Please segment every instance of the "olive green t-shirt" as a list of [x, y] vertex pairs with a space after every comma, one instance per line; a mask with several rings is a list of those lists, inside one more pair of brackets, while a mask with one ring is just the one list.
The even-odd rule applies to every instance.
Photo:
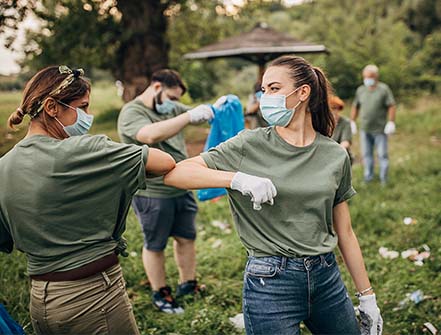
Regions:
[[341, 142], [347, 141], [352, 144], [352, 133], [350, 124], [350, 120], [343, 116], [340, 116], [338, 120], [333, 133], [332, 138], [334, 140], [338, 143], [343, 143]]
[[145, 166], [148, 155], [148, 147], [116, 143], [104, 136], [75, 136], [62, 140], [40, 135], [36, 135], [22, 140], [10, 151], [0, 159], [0, 251], [11, 252], [14, 246], [26, 254], [28, 261], [28, 271], [31, 275], [75, 269], [114, 252], [122, 246], [121, 237], [125, 229], [125, 222], [132, 198], [137, 189], [146, 187]]
[[236, 171], [271, 179], [277, 190], [277, 195], [274, 200], [274, 205], [264, 204], [261, 211], [254, 211], [249, 196], [243, 196], [240, 192], [228, 189], [229, 200], [239, 236], [250, 255], [261, 257], [277, 255], [291, 257], [297, 257], [322, 254], [333, 250], [337, 243], [337, 236], [333, 229], [333, 206], [347, 200], [355, 194], [351, 184], [351, 171], [349, 158], [345, 150], [334, 141], [318, 133], [313, 143], [304, 147], [295, 147], [281, 138], [274, 127], [267, 127], [244, 132], [201, 155], [208, 167], [219, 170]]
[[374, 90], [371, 90], [364, 85], [358, 87], [353, 104], [355, 106], [359, 109], [361, 125], [361, 129], [367, 132], [374, 133], [384, 133], [384, 128], [387, 121], [387, 112], [389, 107], [396, 104], [395, 103], [394, 97], [389, 87], [385, 83], [379, 82]]
[[[190, 108], [180, 103], [175, 103], [176, 107], [173, 113], [162, 115], [145, 106], [140, 100], [135, 99], [123, 106], [118, 119], [118, 131], [120, 138], [123, 143], [142, 145], [143, 143], [137, 141], [136, 136], [140, 129], [146, 125], [173, 118], [187, 111]], [[179, 196], [185, 194], [187, 191], [164, 185], [162, 176], [160, 177], [149, 178], [146, 190], [139, 190], [135, 195], [157, 198], [167, 198]], [[187, 158], [187, 154], [183, 131], [164, 141], [154, 144], [148, 146], [159, 149], [170, 154], [177, 162], [181, 161]]]

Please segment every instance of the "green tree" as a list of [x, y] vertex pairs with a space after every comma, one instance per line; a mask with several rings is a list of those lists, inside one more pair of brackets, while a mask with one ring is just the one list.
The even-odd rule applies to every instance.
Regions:
[[398, 6], [381, 1], [375, 0], [323, 0], [318, 3], [309, 4], [311, 12], [309, 14], [308, 27], [303, 34], [311, 39], [324, 43], [330, 51], [330, 55], [322, 59], [323, 65], [326, 69], [329, 77], [338, 94], [345, 98], [352, 97], [356, 88], [361, 82], [361, 70], [367, 63], [374, 63], [379, 66], [381, 79], [390, 85], [396, 94], [413, 85], [412, 70], [413, 45], [412, 41], [416, 37], [401, 20], [397, 19]]
[[441, 2], [438, 0], [409, 0], [404, 2], [405, 10], [403, 16], [406, 23], [412, 31], [419, 33], [423, 38], [435, 31], [441, 28]]
[[[22, 21], [27, 13], [31, 12], [41, 20], [42, 28], [37, 32], [29, 33], [25, 49], [26, 57], [24, 64], [34, 69], [54, 63], [65, 63], [84, 66], [90, 68], [94, 67], [111, 70], [115, 78], [121, 80], [125, 85], [124, 100], [130, 100], [146, 87], [153, 71], [168, 66], [169, 43], [166, 36], [167, 26], [167, 19], [163, 14], [166, 9], [181, 2], [181, 0], [152, 0], [146, 1], [126, 0], [122, 1], [110, 0], [64, 0], [60, 1], [48, 0], [30, 0], [26, 2], [8, 0], [0, 4], [0, 21], [9, 27], [16, 27], [18, 22]], [[14, 35], [12, 30], [9, 41], [13, 40]]]

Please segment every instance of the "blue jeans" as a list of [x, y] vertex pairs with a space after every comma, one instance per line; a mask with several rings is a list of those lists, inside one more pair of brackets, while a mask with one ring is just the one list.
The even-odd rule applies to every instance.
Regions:
[[386, 183], [389, 165], [388, 152], [388, 138], [386, 134], [382, 133], [369, 133], [364, 131], [360, 131], [360, 140], [363, 157], [364, 171], [364, 179], [368, 182], [372, 180], [374, 175], [374, 147], [376, 147], [378, 155], [380, 170], [380, 179], [382, 183]]
[[343, 282], [333, 253], [323, 254], [323, 255], [300, 258], [289, 258], [280, 256], [262, 257], [249, 257], [245, 270], [243, 296], [243, 308], [246, 332], [247, 335], [287, 335], [300, 334], [299, 324], [302, 320], [313, 334], [360, 334], [359, 326], [354, 311], [353, 306]]

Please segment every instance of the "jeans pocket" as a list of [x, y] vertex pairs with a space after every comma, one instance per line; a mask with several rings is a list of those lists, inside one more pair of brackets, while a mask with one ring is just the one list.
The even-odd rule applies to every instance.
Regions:
[[328, 268], [330, 268], [336, 264], [336, 261], [335, 256], [333, 253], [330, 253], [323, 255], [322, 262], [323, 267]]
[[246, 268], [246, 275], [257, 277], [267, 277], [265, 278], [274, 277], [277, 273], [278, 269], [276, 265], [269, 262], [262, 260], [257, 259], [259, 258], [253, 258], [248, 261]]

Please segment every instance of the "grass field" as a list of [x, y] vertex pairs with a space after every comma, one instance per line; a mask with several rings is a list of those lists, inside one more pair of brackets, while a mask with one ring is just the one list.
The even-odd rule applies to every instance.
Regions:
[[[362, 181], [362, 169], [360, 163], [353, 166], [354, 185], [359, 194], [351, 201], [351, 211], [354, 228], [359, 238], [372, 283], [375, 288], [385, 323], [384, 334], [423, 334], [423, 324], [428, 321], [441, 330], [441, 123], [440, 98], [427, 96], [418, 98], [413, 105], [399, 106], [397, 126], [398, 131], [390, 140], [390, 184], [383, 189], [377, 181], [365, 186]], [[158, 313], [150, 304], [150, 291], [146, 284], [140, 257], [142, 242], [141, 232], [133, 212], [128, 215], [126, 238], [129, 242], [130, 257], [121, 260], [138, 324], [143, 334], [238, 334], [227, 320], [241, 311], [242, 272], [246, 256], [234, 230], [225, 231], [213, 226], [211, 222], [218, 220], [233, 225], [225, 198], [215, 203], [201, 203], [198, 218], [198, 277], [207, 287], [207, 294], [202, 298], [183, 302], [186, 310], [182, 316], [169, 316]], [[28, 312], [28, 297], [29, 283], [26, 273], [26, 258], [15, 250], [12, 255], [0, 255], [0, 303], [5, 304], [12, 316], [25, 326], [27, 332], [32, 333]], [[93, 90], [91, 110], [98, 114], [93, 133], [106, 133], [116, 140], [115, 123], [118, 109], [121, 105], [113, 88], [99, 83]], [[0, 156], [12, 147], [15, 142], [23, 135], [23, 131], [9, 135], [3, 125], [8, 116], [16, 107], [20, 98], [19, 93], [0, 93]], [[377, 250], [383, 246], [400, 252], [426, 243], [430, 248], [431, 256], [420, 266], [400, 257], [392, 260], [382, 258]], [[407, 295], [418, 289], [422, 290], [426, 298], [421, 302], [404, 304], [400, 310], [394, 310]], [[170, 285], [175, 288], [177, 282], [177, 271], [172, 258], [172, 251], [169, 246], [167, 268]], [[189, 142], [198, 144], [206, 132], [193, 127], [186, 131]], [[344, 279], [350, 293], [354, 292], [354, 287], [339, 257]], [[416, 224], [406, 225], [402, 222], [405, 217], [411, 217], [416, 220]], [[358, 139], [354, 139], [354, 152], [359, 158]]]

